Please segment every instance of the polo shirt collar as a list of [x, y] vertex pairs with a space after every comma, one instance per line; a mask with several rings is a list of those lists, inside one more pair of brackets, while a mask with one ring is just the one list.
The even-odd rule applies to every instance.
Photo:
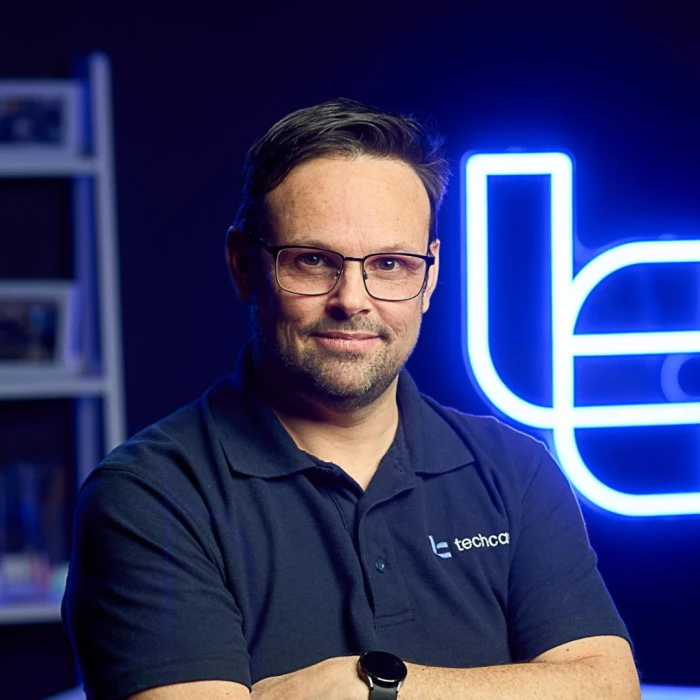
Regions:
[[254, 377], [251, 346], [247, 344], [240, 353], [234, 373], [217, 381], [205, 396], [205, 404], [216, 435], [231, 469], [236, 473], [261, 478], [283, 477], [316, 466], [308, 454], [300, 450], [274, 413], [256, 383]]
[[[252, 349], [249, 343], [240, 353], [234, 373], [218, 381], [207, 393], [204, 398], [206, 412], [231, 469], [240, 474], [262, 478], [284, 477], [307, 469], [332, 469], [299, 448], [274, 413], [256, 383], [252, 363]], [[407, 450], [408, 462], [406, 467], [417, 474], [437, 474], [470, 464], [475, 460], [465, 443], [439, 413], [421, 396], [408, 372], [404, 368], [399, 375], [397, 397], [402, 425], [396, 436], [403, 436], [403, 450]]]
[[[475, 462], [472, 452], [465, 442], [438, 411], [420, 393], [408, 371], [404, 369], [400, 372], [397, 390], [397, 401], [399, 406], [406, 447], [409, 456], [411, 469], [417, 474], [440, 474]], [[444, 412], [449, 409], [440, 408]]]

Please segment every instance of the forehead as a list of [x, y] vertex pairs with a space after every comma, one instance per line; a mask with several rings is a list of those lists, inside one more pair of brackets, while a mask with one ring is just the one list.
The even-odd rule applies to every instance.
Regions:
[[424, 185], [413, 168], [399, 160], [363, 156], [355, 158], [327, 157], [310, 160], [295, 167], [280, 185], [266, 196], [266, 213], [271, 235], [280, 243], [299, 242], [325, 243], [329, 248], [342, 243], [363, 248], [404, 243], [422, 251], [427, 244], [430, 215], [430, 204]]

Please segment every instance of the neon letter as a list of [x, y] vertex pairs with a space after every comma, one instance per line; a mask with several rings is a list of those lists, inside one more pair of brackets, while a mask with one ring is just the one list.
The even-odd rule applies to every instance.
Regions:
[[[597, 256], [573, 276], [573, 169], [571, 159], [563, 153], [476, 154], [463, 160], [463, 201], [466, 232], [466, 350], [473, 375], [487, 398], [495, 407], [518, 422], [537, 428], [551, 429], [558, 458], [571, 483], [586, 498], [609, 511], [632, 516], [700, 514], [700, 492], [652, 494], [630, 494], [612, 488], [599, 480], [584, 462], [575, 439], [575, 428], [584, 428], [700, 424], [700, 402], [623, 405], [575, 406], [574, 397], [574, 359], [581, 356], [674, 355], [700, 352], [700, 331], [629, 333], [577, 334], [575, 328], [583, 304], [597, 285], [615, 272], [631, 265], [700, 262], [700, 240], [641, 241], [620, 245]], [[488, 305], [490, 282], [488, 274], [488, 177], [492, 175], [546, 175], [551, 180], [551, 288], [552, 310], [553, 406], [542, 406], [526, 401], [511, 391], [498, 374], [493, 362], [490, 347]]]

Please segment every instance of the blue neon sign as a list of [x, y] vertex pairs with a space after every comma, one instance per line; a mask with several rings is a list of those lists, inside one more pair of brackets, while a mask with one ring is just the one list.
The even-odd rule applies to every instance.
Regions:
[[[576, 333], [576, 325], [584, 302], [600, 283], [618, 271], [638, 264], [700, 263], [700, 240], [638, 241], [619, 245], [600, 254], [574, 275], [573, 256], [573, 166], [570, 158], [562, 153], [473, 154], [463, 160], [463, 197], [466, 244], [466, 353], [474, 378], [487, 399], [501, 412], [524, 425], [552, 431], [553, 443], [560, 463], [572, 484], [584, 497], [607, 510], [631, 516], [684, 515], [700, 513], [700, 492], [633, 494], [612, 488], [596, 477], [582, 457], [575, 435], [575, 429], [590, 428], [683, 425], [700, 424], [700, 401], [672, 402], [681, 392], [670, 378], [687, 356], [700, 352], [700, 330], [632, 333]], [[489, 266], [488, 177], [497, 176], [545, 175], [550, 177], [551, 275], [552, 406], [543, 406], [525, 400], [510, 389], [496, 370], [491, 352], [489, 330]], [[665, 355], [663, 383], [669, 403], [579, 406], [575, 404], [574, 362], [577, 357], [603, 357], [633, 355]]]

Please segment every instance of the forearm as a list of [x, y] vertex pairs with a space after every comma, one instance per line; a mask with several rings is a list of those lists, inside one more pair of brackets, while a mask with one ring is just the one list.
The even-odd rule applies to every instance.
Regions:
[[[583, 659], [561, 662], [537, 662], [465, 669], [430, 667], [407, 663], [408, 675], [400, 690], [399, 700], [495, 700], [516, 698], [520, 700], [589, 700], [595, 698], [602, 700], [640, 700], [639, 687], [634, 668], [602, 657], [592, 657]], [[264, 680], [253, 686], [252, 700], [324, 700], [331, 697], [337, 700], [368, 700], [369, 689], [357, 672], [357, 657], [338, 657], [287, 675]]]
[[639, 700], [640, 696], [636, 674], [633, 670], [622, 672], [606, 660], [592, 658], [561, 663], [543, 662], [464, 669], [439, 668], [408, 664], [408, 676], [399, 694], [399, 700], [427, 700], [437, 698], [441, 700], [498, 700], [502, 699], [535, 700], [589, 700], [594, 697], [603, 700]]

